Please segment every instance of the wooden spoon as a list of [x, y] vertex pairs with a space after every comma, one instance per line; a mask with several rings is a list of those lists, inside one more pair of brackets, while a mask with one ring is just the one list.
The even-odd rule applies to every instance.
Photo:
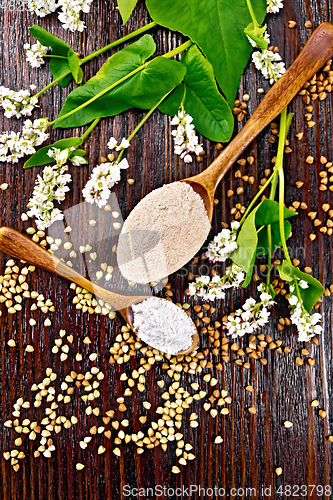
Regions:
[[[280, 79], [275, 83], [242, 129], [238, 134], [206, 170], [197, 175], [182, 180], [190, 185], [202, 198], [211, 223], [214, 207], [214, 194], [219, 183], [223, 177], [240, 155], [256, 136], [278, 116], [302, 87], [324, 64], [333, 54], [333, 24], [325, 22], [316, 29], [295, 61]], [[165, 265], [164, 248], [161, 249], [161, 260], [164, 264], [159, 267], [149, 261], [149, 251], [147, 249], [143, 256], [149, 264], [149, 273], [146, 277], [147, 281], [157, 281], [169, 274], [174, 273], [188, 262], [202, 246], [206, 239], [206, 233], [202, 231], [198, 235], [190, 248], [186, 248], [184, 255], [178, 253], [178, 259]], [[135, 282], [138, 273], [135, 269], [137, 260], [132, 253], [133, 241], [137, 245], [135, 232], [140, 232], [144, 235], [146, 228], [135, 227], [136, 231], [131, 231], [131, 213], [129, 217], [129, 224], [124, 224], [122, 232], [120, 236], [129, 234], [128, 243], [125, 238], [118, 247], [117, 255], [119, 268], [127, 279]], [[170, 208], [175, 204], [173, 190], [168, 190], [169, 198], [166, 202], [166, 190], [163, 203], [167, 203]], [[161, 236], [158, 221], [152, 218], [151, 227]], [[135, 208], [137, 217], [141, 203], [147, 209], [149, 202], [145, 203], [145, 197]], [[153, 249], [148, 235], [144, 247], [148, 249]], [[121, 260], [129, 255], [133, 258], [124, 264]], [[134, 261], [132, 271], [130, 262]], [[192, 224], [196, 224], [197, 220], [193, 219]], [[152, 213], [155, 207], [151, 206]]]
[[[69, 280], [84, 288], [94, 295], [98, 296], [117, 310], [131, 327], [135, 331], [133, 327], [133, 312], [131, 306], [148, 298], [147, 296], [125, 296], [114, 293], [103, 288], [93, 283], [80, 274], [53, 255], [27, 237], [13, 229], [4, 227], [0, 228], [0, 249], [4, 252], [13, 257], [23, 260], [52, 273]], [[192, 337], [193, 341], [189, 349], [174, 354], [179, 355], [188, 354], [197, 347], [198, 341], [198, 334], [194, 324], [195, 332]]]
[[324, 22], [315, 30], [294, 62], [280, 79], [274, 84], [243, 128], [206, 170], [197, 175], [181, 180], [189, 184], [203, 199], [210, 221], [212, 220], [214, 205], [214, 194], [219, 183], [229, 169], [246, 148], [269, 123], [277, 117], [303, 86], [325, 63], [333, 54], [333, 24]]

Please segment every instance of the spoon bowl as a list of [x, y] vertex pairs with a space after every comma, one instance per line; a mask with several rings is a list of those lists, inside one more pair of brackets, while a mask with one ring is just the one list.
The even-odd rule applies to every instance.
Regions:
[[[4, 227], [0, 228], [0, 250], [11, 256], [28, 262], [47, 271], [73, 282], [102, 299], [117, 310], [131, 327], [135, 334], [137, 333], [133, 326], [134, 318], [133, 311], [131, 306], [149, 298], [149, 296], [123, 296], [107, 290], [93, 283], [40, 246], [27, 237], [13, 229]], [[175, 355], [185, 355], [190, 353], [197, 347], [198, 341], [198, 332], [193, 322], [195, 332], [192, 337], [192, 345], [187, 349], [173, 354]], [[160, 297], [159, 300], [165, 300]]]

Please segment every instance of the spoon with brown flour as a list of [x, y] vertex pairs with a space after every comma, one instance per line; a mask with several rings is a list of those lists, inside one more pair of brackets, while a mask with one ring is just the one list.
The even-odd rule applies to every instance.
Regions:
[[130, 281], [143, 284], [150, 282], [156, 282], [180, 269], [200, 250], [209, 233], [214, 207], [214, 194], [219, 183], [229, 169], [255, 137], [278, 116], [302, 87], [325, 63], [333, 54], [333, 24], [325, 22], [316, 29], [295, 61], [280, 79], [272, 87], [243, 128], [206, 170], [197, 175], [166, 185], [151, 192], [139, 202], [125, 221], [119, 239], [117, 251], [118, 265], [124, 277]]
[[150, 346], [168, 354], [176, 355], [187, 354], [197, 347], [198, 340], [198, 332], [193, 322], [183, 309], [169, 301], [157, 297], [137, 296], [123, 296], [107, 290], [93, 283], [27, 237], [12, 229], [3, 226], [0, 230], [0, 250], [11, 256], [25, 261], [77, 284], [103, 300], [116, 309], [139, 337]]

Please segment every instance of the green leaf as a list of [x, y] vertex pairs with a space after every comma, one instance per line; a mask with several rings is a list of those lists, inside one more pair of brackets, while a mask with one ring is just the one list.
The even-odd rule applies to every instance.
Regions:
[[117, 0], [117, 2], [121, 16], [122, 16], [123, 24], [125, 25], [129, 18], [132, 12], [136, 5], [138, 0]]
[[[247, 7], [246, 0], [184, 0], [176, 2], [172, 0], [146, 0], [146, 4], [150, 14], [155, 22], [172, 30], [179, 31], [196, 42], [213, 67], [216, 78], [230, 106], [233, 106], [240, 79], [252, 51], [252, 48], [245, 35], [244, 30], [252, 21]], [[265, 0], [250, 0], [257, 20], [261, 24], [265, 18], [267, 5]]]
[[[260, 232], [258, 232], [258, 238], [257, 249], [256, 254], [257, 256], [268, 255], [269, 251], [267, 226], [264, 226]], [[272, 253], [278, 248], [282, 246], [280, 231], [279, 222], [276, 222], [271, 225], [271, 243]], [[290, 236], [292, 227], [289, 221], [285, 220], [284, 223], [284, 227], [286, 238], [287, 240]]]
[[[52, 144], [46, 146], [40, 149], [29, 158], [24, 164], [23, 168], [28, 168], [36, 166], [47, 165], [54, 162], [54, 159], [49, 157], [47, 153], [49, 149], [54, 147], [63, 150], [67, 148], [79, 146], [82, 142], [82, 140], [79, 136], [66, 139], [62, 139]], [[80, 149], [76, 151], [81, 151]]]
[[85, 156], [86, 152], [85, 150], [81, 149], [75, 149], [74, 151], [70, 152], [69, 157], [70, 158], [74, 156], [81, 156], [81, 157]]
[[79, 59], [72, 48], [67, 43], [53, 35], [44, 29], [37, 25], [34, 25], [28, 29], [30, 32], [42, 45], [51, 47], [51, 55], [61, 56], [65, 59], [57, 58], [50, 58], [50, 71], [55, 79], [59, 77], [66, 72], [71, 71], [72, 75], [70, 74], [58, 82], [62, 87], [66, 87], [70, 81], [73, 75], [74, 79], [79, 84], [84, 74], [79, 66]]
[[262, 27], [260, 27], [254, 28], [254, 25], [252, 21], [244, 30], [245, 34], [249, 36], [252, 40], [256, 42], [257, 47], [265, 50], [268, 46], [268, 42], [263, 38], [266, 31], [267, 26], [266, 24]]
[[[179, 62], [161, 57], [156, 57], [145, 66], [142, 70], [79, 111], [55, 124], [55, 128], [59, 127], [63, 128], [83, 126], [98, 117], [113, 116], [133, 107], [144, 109], [151, 109], [167, 94], [181, 82], [185, 73], [185, 67]], [[136, 69], [144, 63], [146, 59], [152, 55], [155, 50], [155, 43], [150, 35], [146, 35], [138, 41], [116, 53], [106, 62], [95, 76], [85, 84], [75, 89], [69, 94], [59, 115], [60, 117], [82, 105], [93, 97]]]
[[202, 55], [197, 46], [193, 45], [186, 51], [181, 60], [185, 67], [186, 71], [184, 82], [175, 89], [161, 105], [159, 109], [163, 112], [172, 116], [176, 114], [184, 97], [184, 107], [186, 112], [192, 116], [195, 127], [197, 131], [212, 141], [223, 142], [228, 142], [233, 132], [234, 122], [233, 116], [229, 107], [223, 96], [219, 92], [216, 83], [212, 67], [208, 60]]
[[[269, 225], [279, 221], [279, 203], [276, 201], [265, 199], [258, 207], [256, 214], [256, 226], [259, 227]], [[294, 212], [284, 207], [284, 220], [291, 217], [297, 215], [297, 212]]]
[[83, 72], [80, 65], [80, 61], [79, 58], [75, 52], [68, 51], [67, 58], [68, 58], [68, 62], [71, 72], [76, 83], [81, 83], [83, 76]]
[[255, 261], [256, 257], [256, 252], [254, 252], [252, 258], [250, 262], [249, 268], [246, 274], [246, 277], [242, 285], [242, 288], [246, 288], [250, 283], [252, 278], [254, 266]]
[[[243, 287], [247, 286], [251, 279], [256, 256], [268, 254], [267, 225], [272, 225], [272, 247], [281, 245], [280, 231], [278, 222], [279, 218], [279, 206], [278, 202], [265, 199], [255, 208], [251, 211], [245, 220], [238, 234], [237, 241], [238, 248], [231, 254], [232, 261], [243, 269], [247, 274]], [[285, 218], [295, 215], [295, 212], [285, 208], [284, 214]], [[288, 221], [285, 226], [286, 234], [290, 235], [291, 226]], [[260, 231], [257, 230], [260, 226]]]
[[252, 210], [246, 219], [241, 228], [238, 235], [237, 239], [237, 243], [238, 247], [231, 255], [231, 259], [234, 263], [240, 267], [247, 273], [252, 268], [254, 263], [253, 258], [255, 258], [256, 251], [258, 238], [257, 235], [257, 231], [255, 223], [255, 218], [256, 212], [260, 205], [253, 210]]
[[324, 292], [324, 288], [319, 281], [309, 274], [300, 271], [299, 268], [293, 266], [284, 260], [280, 266], [278, 266], [278, 270], [281, 278], [282, 279], [289, 282], [294, 281], [298, 278], [305, 281], [310, 285], [307, 289], [299, 288], [301, 297], [303, 301], [303, 304], [307, 312], [310, 313], [313, 307]]

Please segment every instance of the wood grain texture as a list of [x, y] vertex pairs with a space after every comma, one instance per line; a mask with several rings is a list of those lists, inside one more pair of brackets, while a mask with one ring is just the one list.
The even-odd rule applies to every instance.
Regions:
[[[18, 473], [1, 457], [0, 496], [5, 500], [96, 500], [126, 498], [122, 487], [153, 488], [156, 484], [168, 488], [199, 486], [203, 488], [257, 488], [256, 495], [248, 493], [230, 496], [238, 499], [281, 498], [275, 492], [280, 485], [333, 485], [332, 462], [332, 444], [326, 439], [332, 432], [333, 381], [332, 376], [332, 300], [325, 296], [322, 307], [324, 332], [318, 346], [306, 346], [317, 363], [312, 367], [294, 365], [303, 345], [299, 345], [293, 327], [278, 333], [276, 326], [278, 317], [288, 315], [286, 301], [278, 297], [271, 324], [263, 332], [291, 347], [290, 355], [266, 350], [267, 366], [252, 360], [249, 371], [234, 364], [236, 355], [219, 371], [209, 369], [218, 380], [218, 388], [227, 390], [233, 399], [229, 416], [212, 419], [199, 401], [190, 406], [198, 415], [199, 426], [193, 430], [184, 418], [184, 439], [193, 445], [196, 459], [181, 469], [181, 474], [174, 476], [170, 469], [176, 462], [173, 442], [165, 453], [159, 447], [138, 455], [134, 444], [121, 445], [122, 455], [119, 459], [112, 452], [112, 442], [97, 436], [87, 451], [80, 450], [79, 443], [93, 424], [99, 425], [102, 419], [85, 415], [80, 390], [76, 391], [64, 414], [78, 416], [79, 424], [61, 432], [54, 438], [56, 449], [51, 459], [32, 457], [37, 444], [25, 439], [21, 448], [26, 454]], [[140, 354], [125, 365], [109, 364], [109, 349], [124, 323], [118, 316], [114, 321], [98, 315], [88, 316], [76, 310], [68, 283], [37, 269], [29, 278], [30, 289], [37, 290], [55, 303], [56, 312], [50, 315], [52, 327], [44, 327], [45, 314], [30, 310], [31, 301], [24, 301], [22, 311], [13, 316], [7, 315], [2, 304], [0, 351], [1, 388], [0, 403], [0, 452], [13, 448], [17, 433], [3, 427], [3, 422], [10, 418], [14, 403], [21, 396], [31, 401], [30, 385], [44, 379], [46, 367], [52, 367], [58, 375], [57, 388], [71, 369], [85, 373], [92, 365], [88, 355], [95, 351], [98, 357], [95, 363], [105, 373], [98, 405], [105, 411], [117, 408], [116, 398], [123, 396], [124, 384], [117, 382], [121, 373], [129, 373], [140, 365]], [[312, 266], [313, 274], [327, 287], [333, 282], [331, 273], [332, 239], [315, 230], [306, 214], [310, 210], [318, 211], [320, 218], [325, 217], [320, 205], [332, 202], [331, 191], [318, 191], [321, 154], [333, 162], [332, 139], [332, 99], [330, 94], [325, 101], [314, 101], [313, 119], [317, 125], [309, 130], [304, 120], [305, 106], [298, 95], [289, 106], [295, 115], [289, 136], [292, 153], [286, 156], [286, 204], [296, 200], [307, 202], [308, 210], [300, 210], [293, 229], [294, 257], [301, 259], [301, 266]], [[29, 39], [28, 27], [35, 22], [63, 38], [76, 50], [85, 55], [150, 21], [142, 0], [124, 28], [113, 1], [94, 0], [92, 13], [86, 17], [87, 29], [81, 34], [72, 34], [62, 30], [55, 14], [39, 20], [25, 11], [11, 10], [3, 0], [0, 27], [0, 84], [17, 90], [35, 82], [39, 90], [52, 80], [47, 69], [31, 70], [23, 60], [23, 44]], [[169, 118], [155, 112], [134, 139], [128, 152], [129, 168], [126, 177], [136, 179], [133, 187], [124, 180], [116, 186], [112, 205], [119, 206], [124, 219], [142, 197], [163, 184], [198, 174], [217, 157], [216, 145], [202, 138], [206, 153], [202, 163], [184, 164], [173, 155]], [[306, 20], [312, 21], [314, 27], [325, 21], [333, 22], [332, 3], [327, 0], [295, 0], [287, 3], [279, 16], [268, 16], [268, 24], [272, 43], [278, 46], [287, 67], [291, 65], [312, 32], [303, 26]], [[258, 189], [259, 182], [276, 152], [276, 145], [268, 143], [269, 131], [267, 127], [244, 153], [244, 159], [251, 154], [255, 159], [254, 165], [241, 168], [242, 173], [255, 176], [253, 187], [233, 176], [239, 165], [228, 172], [216, 191], [217, 205], [212, 223], [212, 236], [219, 232], [222, 221], [230, 221], [230, 209], [238, 202], [246, 205]], [[82, 201], [81, 191], [92, 169], [107, 153], [106, 142], [111, 135], [120, 138], [129, 134], [144, 114], [135, 109], [117, 117], [103, 120], [85, 143], [89, 159], [89, 167], [71, 168], [73, 179], [69, 196], [63, 205], [64, 210]], [[20, 164], [0, 164], [0, 184], [7, 181], [9, 188], [0, 194], [1, 224], [24, 232], [27, 226], [19, 216], [25, 211], [39, 168], [24, 170]], [[150, 400], [153, 411], [161, 402], [161, 390], [156, 388], [156, 381], [163, 378], [169, 386], [170, 379], [157, 362], [147, 374], [147, 391], [140, 393], [134, 389], [132, 398], [126, 398], [127, 412], [116, 417], [127, 418], [134, 433], [141, 428], [138, 417], [143, 414], [142, 401]], [[94, 245], [101, 261], [114, 265], [114, 255], [101, 242], [106, 223], [99, 212], [87, 211], [72, 221], [77, 240]], [[261, 100], [258, 88], [270, 89], [268, 84], [249, 63], [241, 82], [239, 96], [250, 94], [248, 117], [252, 114]], [[56, 117], [69, 91], [75, 86], [72, 82], [66, 90], [56, 86], [40, 98], [40, 108], [34, 116]], [[198, 261], [170, 278], [175, 302], [184, 301], [188, 270], [196, 274], [208, 274], [207, 261]], [[74, 336], [67, 361], [63, 363], [50, 351], [61, 327]], [[182, 43], [181, 36], [156, 27], [152, 32], [160, 54]], [[217, 320], [242, 302], [243, 292], [236, 291], [211, 318]], [[84, 67], [85, 79], [93, 76], [109, 54], [104, 54]], [[0, 130], [19, 130], [23, 121], [5, 120], [0, 112]], [[51, 132], [52, 141], [80, 134], [80, 130], [57, 130]], [[207, 391], [201, 375], [196, 377], [182, 373], [181, 385], [186, 388], [195, 380]], [[120, 292], [128, 290], [116, 271], [109, 288]], [[226, 191], [244, 185], [244, 194], [228, 198]], [[95, 233], [87, 233], [86, 227], [89, 217], [98, 220]], [[190, 498], [223, 498], [215, 493], [207, 496], [195, 492]], [[81, 271], [92, 274], [97, 270], [83, 261]], [[75, 471], [75, 462], [85, 462], [85, 471]], [[207, 335], [201, 335], [201, 350], [208, 346]], [[283, 427], [283, 420], [290, 420], [295, 424], [290, 430]], [[15, 338], [17, 348], [8, 348], [8, 338]], [[106, 453], [97, 455], [98, 444], [105, 444]], [[35, 351], [29, 354], [24, 351], [27, 344], [34, 344]], [[312, 166], [304, 162], [309, 154], [316, 158]], [[295, 29], [288, 29], [287, 20], [298, 21]], [[294, 186], [297, 179], [306, 183], [300, 191]], [[320, 407], [327, 411], [326, 419], [321, 419], [318, 413]], [[1, 254], [1, 275], [8, 257]], [[272, 488], [272, 493], [264, 497], [261, 487]], [[315, 231], [318, 237], [312, 244], [307, 236]], [[224, 441], [218, 445], [214, 444], [215, 435], [221, 435]], [[257, 415], [249, 415], [248, 406], [257, 407]], [[93, 340], [90, 346], [82, 342], [86, 334]], [[209, 354], [209, 360], [218, 364], [222, 359]], [[309, 403], [316, 398], [319, 402], [319, 408], [312, 408]], [[298, 141], [294, 134], [304, 131], [304, 140]], [[83, 362], [75, 361], [76, 352], [82, 352]], [[280, 465], [284, 470], [278, 478], [274, 471]], [[177, 497], [167, 492], [159, 497], [164, 499]], [[38, 322], [34, 328], [28, 323], [31, 316]], [[244, 390], [249, 383], [255, 390], [251, 394]], [[326, 498], [315, 492], [306, 498]], [[30, 409], [30, 419], [36, 418], [37, 410]], [[153, 499], [156, 495], [149, 493], [142, 498]], [[235, 132], [244, 124], [236, 122]], [[184, 492], [176, 498], [189, 498]]]

